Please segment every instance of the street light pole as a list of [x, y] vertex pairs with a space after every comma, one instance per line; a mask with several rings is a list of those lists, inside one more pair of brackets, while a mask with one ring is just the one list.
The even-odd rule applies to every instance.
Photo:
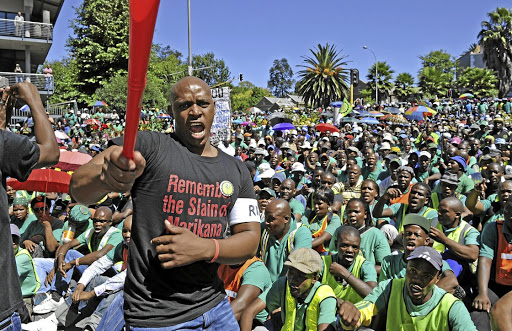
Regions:
[[191, 0], [188, 0], [188, 75], [191, 76], [192, 76], [193, 72], [192, 65], [191, 43], [191, 26], [190, 5]]
[[377, 105], [379, 104], [378, 99], [378, 68], [377, 59], [375, 54], [374, 51], [366, 46], [363, 46], [363, 49], [368, 50], [370, 50], [373, 54], [375, 63], [376, 77], [375, 75], [376, 91], [376, 101]]

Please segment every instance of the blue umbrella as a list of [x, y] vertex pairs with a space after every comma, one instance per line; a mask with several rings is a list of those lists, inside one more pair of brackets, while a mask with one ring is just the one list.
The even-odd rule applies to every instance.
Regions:
[[334, 102], [333, 102], [329, 105], [332, 107], [337, 107], [341, 108], [341, 107], [343, 103], [342, 101], [336, 101]]
[[409, 115], [407, 114], [404, 115], [405, 118], [409, 120], [414, 120], [419, 121], [424, 120], [424, 116], [423, 113], [419, 112], [413, 112], [413, 113]]
[[295, 126], [293, 124], [289, 123], [279, 123], [272, 127], [272, 129], [275, 131], [278, 131], [291, 130], [295, 129]]
[[376, 119], [372, 117], [366, 117], [362, 119], [361, 118], [361, 123], [372, 124], [379, 124], [379, 121]]
[[358, 123], [361, 121], [357, 119], [352, 117], [343, 117], [341, 120], [341, 122], [348, 123]]
[[243, 120], [241, 119], [235, 119], [237, 120], [233, 120], [232, 123], [233, 124], [242, 124], [243, 122]]
[[397, 115], [403, 113], [400, 110], [400, 109], [393, 107], [387, 107], [389, 108], [385, 108], [384, 111], [389, 113], [392, 114]]

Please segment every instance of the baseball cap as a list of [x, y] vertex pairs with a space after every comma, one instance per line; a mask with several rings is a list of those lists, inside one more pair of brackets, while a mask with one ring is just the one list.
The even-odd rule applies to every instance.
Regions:
[[299, 162], [294, 162], [291, 168], [291, 172], [306, 172], [305, 168], [303, 164]]
[[455, 157], [451, 157], [450, 159], [456, 161], [463, 169], [464, 170], [466, 169], [467, 165], [467, 164], [463, 157], [459, 156], [453, 156]]
[[277, 179], [281, 184], [286, 178], [286, 176], [284, 172], [282, 171], [278, 171], [280, 172], [276, 172], [272, 178], [272, 180]]
[[290, 149], [290, 144], [287, 142], [283, 142], [280, 148], [281, 150], [284, 149]]
[[323, 267], [322, 260], [318, 252], [310, 248], [305, 247], [301, 247], [296, 249], [289, 254], [288, 260], [283, 264], [296, 269], [306, 274], [320, 273]]
[[11, 235], [18, 236], [16, 237], [21, 237], [19, 228], [14, 224], [10, 224], [10, 229]]
[[495, 140], [495, 144], [506, 144], [506, 140], [503, 138], [496, 138]]
[[91, 215], [89, 208], [83, 205], [76, 205], [71, 209], [70, 214], [70, 218], [73, 222], [80, 223], [84, 222], [90, 219]]
[[310, 143], [308, 142], [310, 141], [306, 141], [302, 144], [301, 148], [304, 149], [312, 149], [312, 147]]
[[458, 185], [459, 181], [457, 174], [449, 173], [448, 172], [444, 174], [441, 179], [441, 182], [443, 182], [454, 185]]
[[254, 154], [257, 155], [265, 155], [265, 150], [261, 148], [256, 148]]
[[419, 226], [424, 229], [427, 233], [429, 233], [431, 225], [431, 223], [428, 219], [423, 216], [413, 213], [411, 213], [404, 216], [403, 223], [404, 227], [408, 225], [415, 225]]
[[420, 159], [423, 156], [428, 157], [426, 158], [431, 159], [431, 154], [429, 152], [425, 151], [421, 151], [419, 155]]
[[413, 168], [408, 166], [402, 166], [399, 168], [399, 172], [405, 171], [410, 173], [414, 179], [415, 174]]
[[258, 197], [261, 197], [262, 195], [267, 194], [272, 197], [276, 198], [276, 194], [275, 191], [269, 188], [264, 188], [258, 193]]
[[240, 139], [243, 140], [244, 136], [241, 134], [237, 134], [236, 137], [236, 139]]
[[437, 149], [438, 147], [438, 145], [434, 143], [429, 143], [427, 146], [428, 149]]
[[459, 144], [461, 143], [461, 139], [459, 137], [455, 137], [451, 139], [450, 142], [452, 144], [460, 145]]
[[431, 247], [427, 246], [422, 246], [415, 248], [411, 255], [407, 258], [407, 262], [408, 261], [415, 259], [423, 259], [427, 261], [438, 271], [442, 269], [442, 267], [443, 261], [441, 256], [436, 250]]

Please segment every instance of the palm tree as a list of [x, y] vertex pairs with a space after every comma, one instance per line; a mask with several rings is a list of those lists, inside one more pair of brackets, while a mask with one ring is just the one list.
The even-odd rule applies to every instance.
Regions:
[[395, 84], [395, 88], [393, 92], [399, 101], [406, 101], [409, 96], [414, 93], [413, 84], [414, 86], [414, 79], [412, 75], [408, 73], [401, 73], [396, 77]]
[[493, 71], [489, 69], [475, 68], [466, 68], [461, 74], [457, 81], [457, 84], [459, 88], [459, 93], [466, 92], [468, 91], [475, 95], [475, 97], [479, 98], [490, 97], [495, 97], [497, 94], [496, 84], [498, 81]]
[[506, 8], [498, 8], [488, 14], [489, 20], [481, 22], [482, 30], [478, 33], [479, 42], [483, 47], [483, 52], [484, 60], [488, 68], [495, 71], [498, 81], [499, 96], [502, 97], [507, 94], [511, 87], [512, 75], [512, 12]]
[[378, 78], [377, 76], [378, 84], [379, 99], [386, 100], [388, 99], [393, 89], [394, 85], [392, 81], [392, 75], [394, 72], [386, 62], [375, 62], [369, 70], [367, 77], [368, 81], [367, 85], [367, 89], [372, 91], [373, 95], [375, 95], [375, 85], [376, 69], [377, 67]]
[[327, 44], [323, 46], [318, 43], [317, 50], [309, 49], [313, 57], [303, 56], [305, 64], [298, 67], [306, 68], [298, 72], [300, 80], [297, 84], [297, 92], [303, 97], [306, 104], [314, 108], [319, 107], [326, 108], [332, 101], [342, 100], [348, 96], [348, 87], [347, 83], [348, 77], [348, 69], [346, 69], [347, 62], [344, 61], [347, 55], [342, 55], [336, 50], [334, 46]]

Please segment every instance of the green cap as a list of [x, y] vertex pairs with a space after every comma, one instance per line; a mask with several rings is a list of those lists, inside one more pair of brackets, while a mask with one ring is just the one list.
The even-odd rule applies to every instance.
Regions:
[[70, 218], [73, 222], [80, 223], [84, 222], [90, 219], [91, 215], [89, 208], [83, 205], [76, 205], [71, 209], [70, 214]]
[[407, 214], [403, 220], [403, 223], [404, 227], [408, 225], [415, 225], [419, 226], [424, 229], [427, 233], [427, 234], [430, 232], [431, 222], [426, 218], [422, 216], [417, 214], [411, 213], [412, 214]]
[[24, 196], [16, 196], [13, 201], [13, 205], [19, 205], [28, 206], [28, 198]]

